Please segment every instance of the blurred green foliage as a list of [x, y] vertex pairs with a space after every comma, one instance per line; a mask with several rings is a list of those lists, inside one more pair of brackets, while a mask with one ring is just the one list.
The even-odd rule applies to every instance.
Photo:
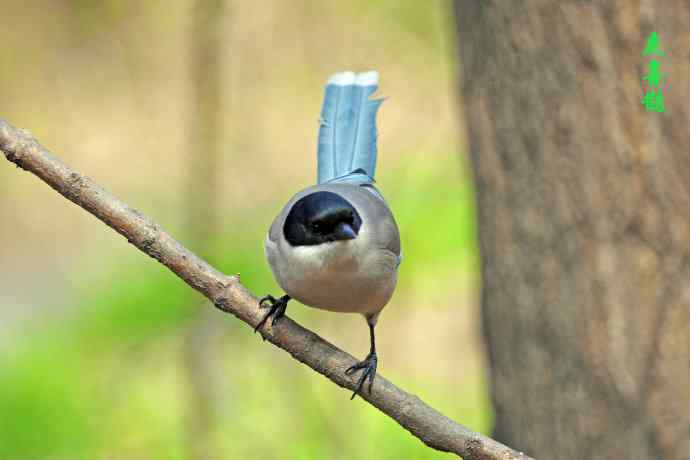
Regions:
[[[115, 441], [119, 451], [135, 457], [170, 459], [184, 458], [183, 383], [175, 367], [181, 332], [194, 316], [197, 307], [190, 303], [187, 286], [154, 262], [141, 257], [140, 265], [113, 265], [96, 277], [107, 277], [109, 284], [85, 282], [67, 328], [47, 325], [24, 337], [20, 347], [1, 355], [0, 389], [0, 458], [8, 460], [34, 458], [95, 458], [108, 451]], [[262, 344], [245, 328], [225, 340], [229, 349], [217, 351], [229, 357], [228, 365], [246, 371], [233, 373], [228, 385], [243, 402], [241, 413], [232, 407], [222, 415], [217, 436], [229, 457], [257, 457], [257, 441], [266, 455], [290, 459], [317, 458], [421, 458], [437, 455], [373, 408], [348, 401], [347, 394], [311, 371], [283, 379], [284, 368], [273, 365], [270, 355], [260, 363]], [[459, 169], [428, 165], [386, 173], [385, 186], [403, 232], [404, 258], [401, 280], [434, 278], [460, 266], [470, 273], [476, 269], [473, 222], [473, 203], [470, 189], [458, 185]], [[240, 220], [248, 223], [244, 230], [215, 243], [220, 267], [241, 267], [243, 282], [255, 292], [277, 292], [260, 248], [267, 223], [249, 213]], [[404, 387], [435, 396], [433, 404], [472, 427], [486, 431], [490, 422], [480, 378], [471, 388], [453, 388], [426, 380], [389, 376]], [[220, 316], [230, 331], [236, 326], [234, 317]], [[136, 448], [132, 453], [126, 449], [130, 441]], [[451, 303], [437, 307], [458, 308]], [[232, 353], [242, 349], [241, 358]], [[406, 285], [399, 286], [404, 296]]]

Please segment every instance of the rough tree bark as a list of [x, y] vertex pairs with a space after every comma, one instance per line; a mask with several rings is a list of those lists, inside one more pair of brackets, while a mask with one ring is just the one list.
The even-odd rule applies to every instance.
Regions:
[[[690, 459], [690, 153], [690, 71], [690, 4], [685, 1], [530, 1], [520, 2], [457, 0], [455, 4], [463, 79], [462, 92], [477, 187], [483, 287], [482, 304], [483, 325], [489, 356], [493, 399], [496, 412], [495, 437], [539, 458], [568, 459]], [[647, 112], [640, 102], [646, 86], [642, 81], [649, 59], [641, 55], [650, 32], [657, 31], [666, 57], [660, 57], [666, 100], [666, 113]]]
[[[239, 276], [224, 275], [180, 244], [154, 222], [103, 189], [92, 180], [67, 166], [37, 142], [27, 131], [18, 129], [0, 118], [0, 150], [9, 161], [40, 178], [63, 196], [92, 214], [120, 234], [140, 250], [164, 265], [191, 287], [203, 294], [220, 310], [232, 314], [253, 328], [259, 323], [265, 312], [259, 308], [257, 299], [239, 282]], [[429, 406], [416, 396], [405, 392], [377, 373], [371, 392], [364, 392], [360, 397], [395, 420], [403, 427], [430, 447], [442, 451], [454, 453], [468, 460], [531, 460], [527, 456], [459, 424]], [[288, 318], [284, 317], [276, 325], [267, 325], [260, 330], [264, 339], [289, 352], [293, 357], [340, 386], [353, 391], [358, 377], [345, 375], [345, 370], [357, 362], [354, 358]]]

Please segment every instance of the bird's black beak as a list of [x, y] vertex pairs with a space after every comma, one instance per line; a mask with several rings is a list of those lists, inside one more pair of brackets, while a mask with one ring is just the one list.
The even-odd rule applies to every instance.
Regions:
[[357, 234], [351, 225], [345, 222], [341, 222], [335, 227], [334, 234], [337, 240], [350, 240], [356, 238]]

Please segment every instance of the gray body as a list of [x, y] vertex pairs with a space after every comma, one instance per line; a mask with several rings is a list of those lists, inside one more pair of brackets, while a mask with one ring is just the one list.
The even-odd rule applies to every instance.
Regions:
[[[265, 252], [274, 275], [283, 290], [291, 297], [308, 306], [332, 311], [361, 313], [374, 324], [379, 313], [391, 298], [397, 281], [397, 272], [400, 261], [400, 238], [396, 222], [388, 206], [373, 186], [348, 183], [335, 183], [312, 186], [296, 194], [286, 205], [271, 225], [265, 243]], [[330, 191], [338, 194], [350, 202], [361, 216], [362, 226], [356, 238], [310, 246], [290, 246], [283, 233], [284, 222], [294, 203], [302, 197], [317, 191]]]

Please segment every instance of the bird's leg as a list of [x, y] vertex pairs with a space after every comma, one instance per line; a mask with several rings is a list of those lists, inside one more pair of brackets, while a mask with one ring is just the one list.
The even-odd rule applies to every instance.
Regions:
[[375, 334], [374, 332], [375, 322], [371, 320], [367, 320], [370, 331], [370, 339], [371, 341], [370, 352], [364, 360], [352, 366], [345, 371], [346, 375], [350, 375], [362, 368], [362, 373], [359, 379], [355, 390], [352, 395], [351, 400], [358, 394], [360, 394], [364, 384], [368, 379], [368, 390], [370, 395], [377, 367], [377, 357], [375, 343]]
[[269, 318], [271, 318], [271, 325], [275, 324], [275, 322], [284, 316], [288, 302], [291, 298], [287, 294], [277, 299], [270, 295], [267, 295], [259, 301], [259, 306], [266, 309], [265, 302], [269, 304], [270, 308], [257, 325], [253, 331], [256, 332], [266, 323]]

